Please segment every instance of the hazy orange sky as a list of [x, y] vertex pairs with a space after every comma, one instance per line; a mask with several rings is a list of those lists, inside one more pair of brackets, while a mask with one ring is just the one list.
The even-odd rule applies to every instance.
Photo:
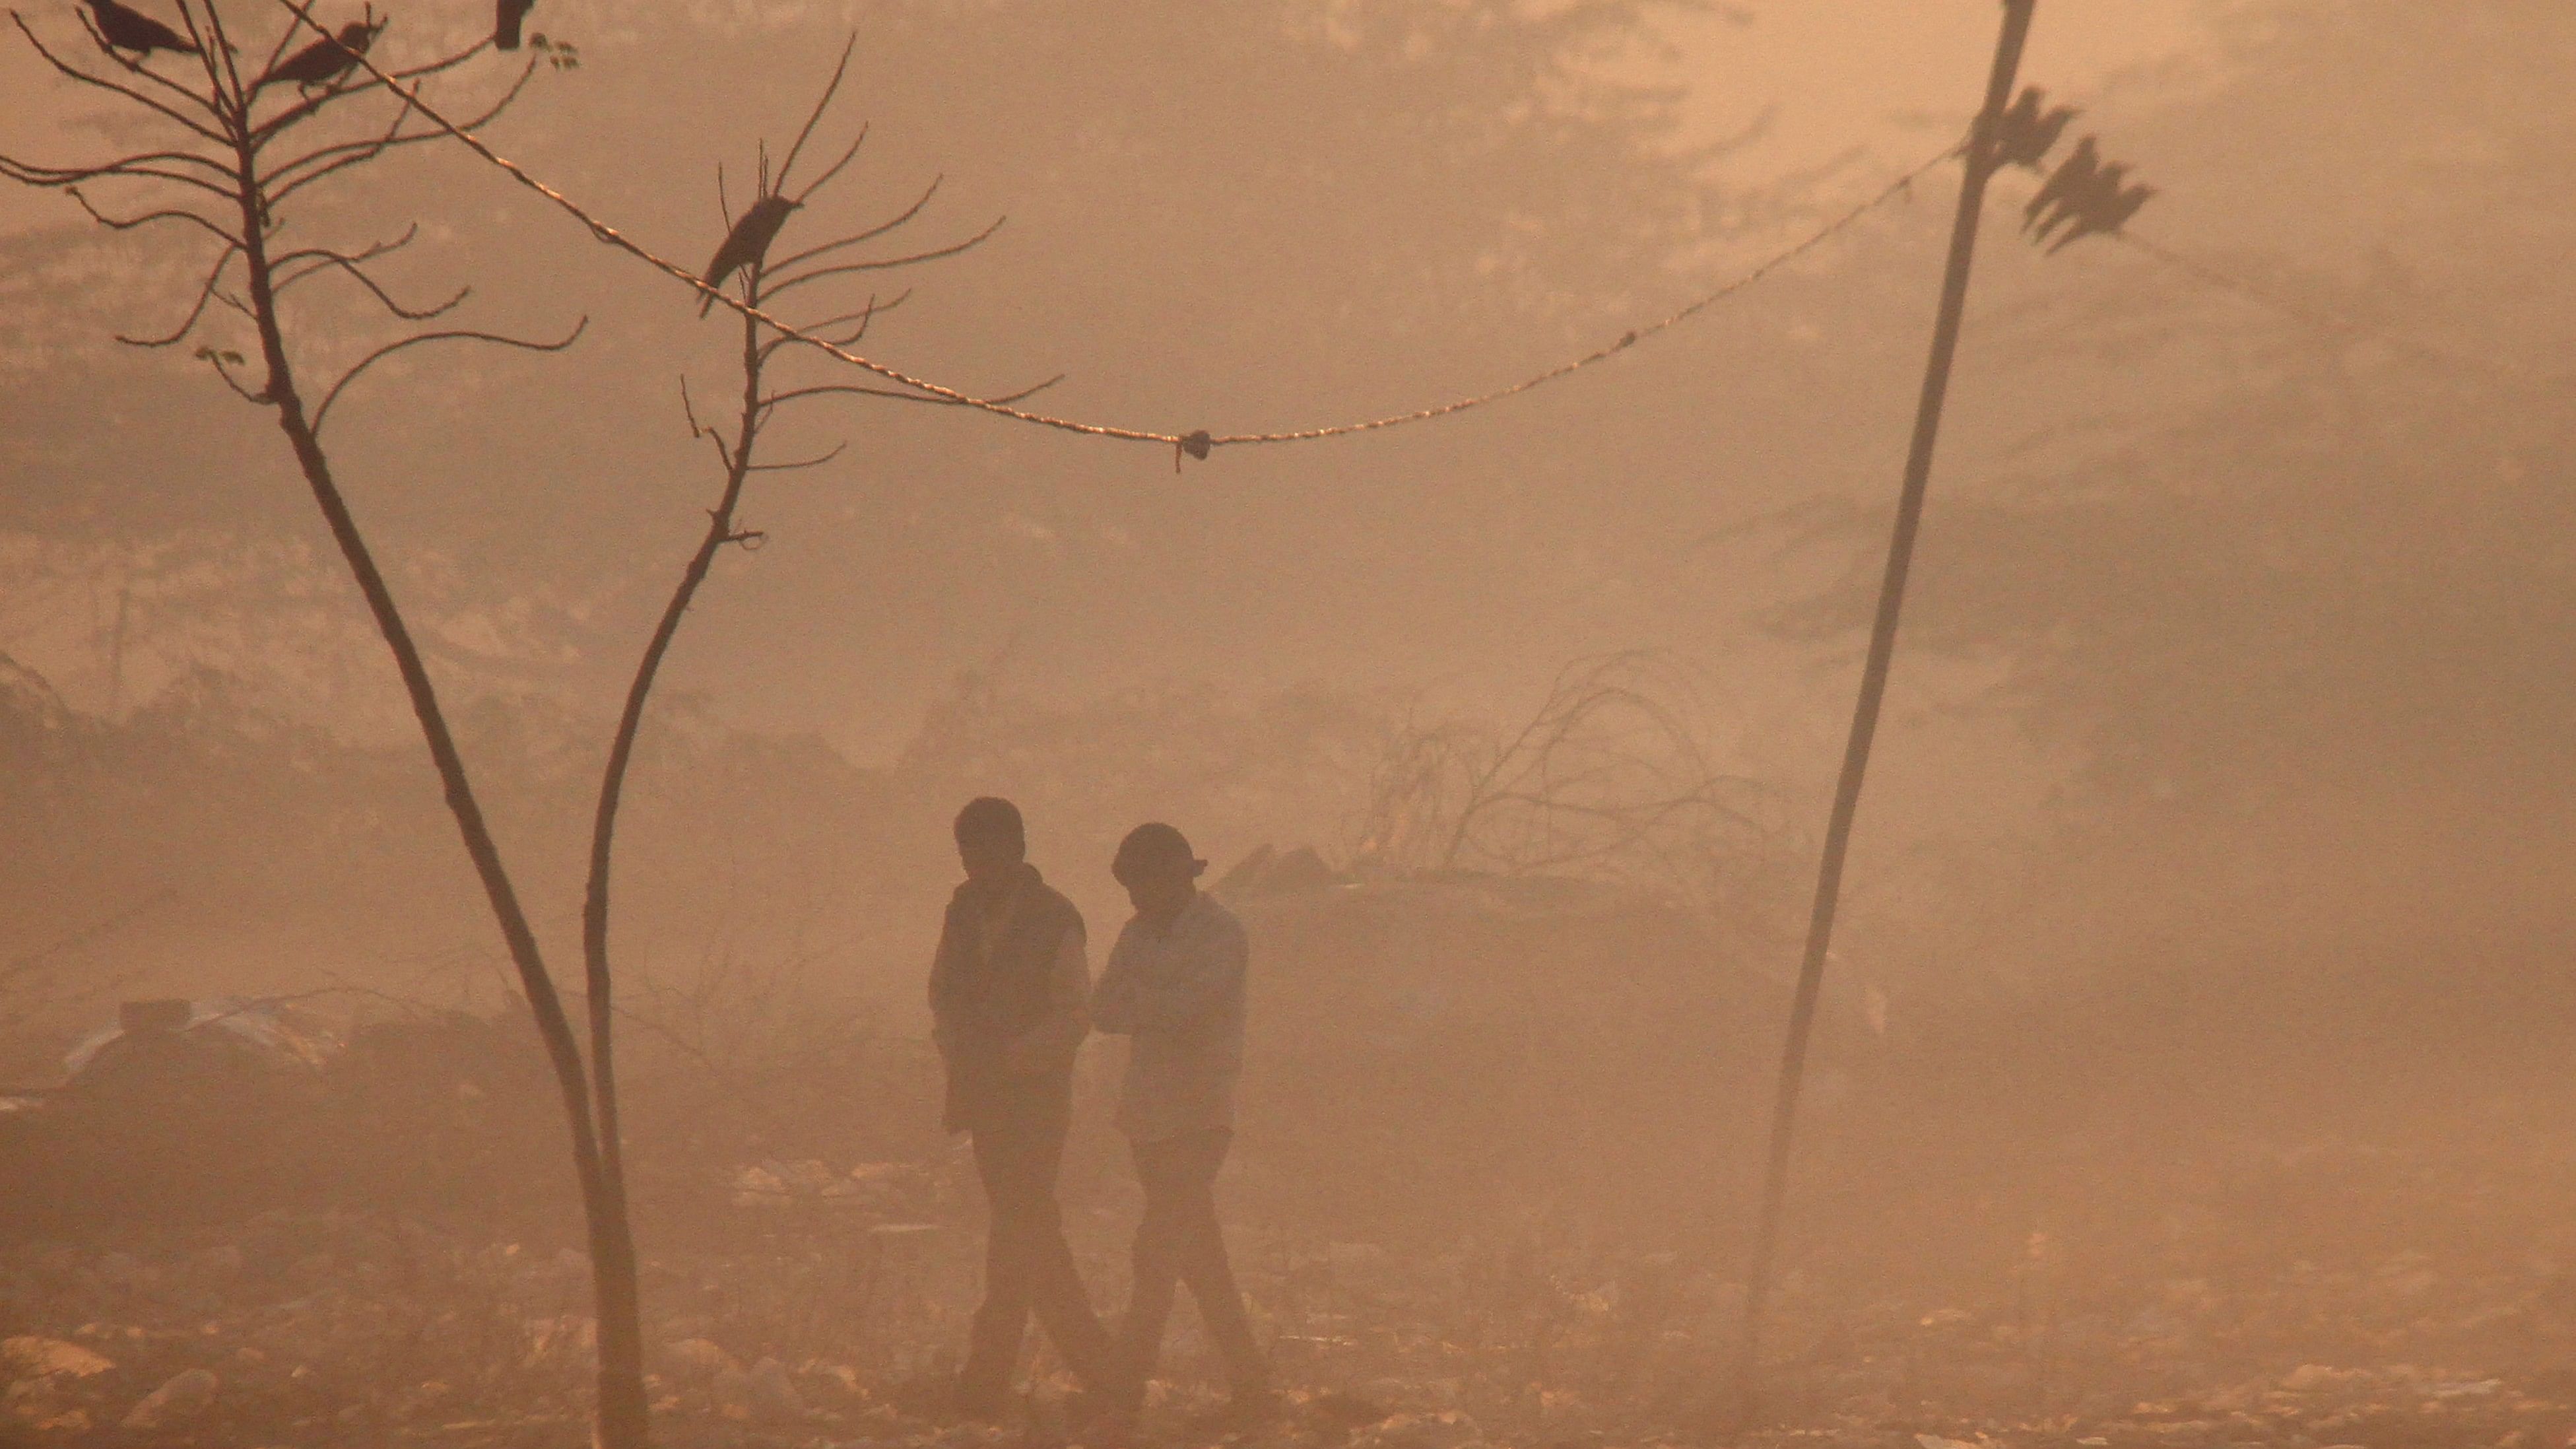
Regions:
[[[1655, 71], [1688, 88], [1690, 113], [1706, 136], [1732, 134], [1767, 114], [1760, 138], [1723, 168], [1728, 180], [1757, 183], [1811, 170], [1862, 151], [1879, 160], [1911, 161], [1927, 135], [1950, 130], [1974, 103], [1995, 35], [1998, 6], [1990, 0], [1727, 0], [1712, 13], [1669, 20], [1670, 59], [1653, 62]], [[2208, 8], [2201, 0], [2044, 0], [2026, 56], [2025, 72], [2071, 94], [2089, 93], [2127, 73], [2188, 56]], [[70, 89], [21, 46], [0, 47], [0, 131], [23, 150], [45, 152], [67, 137], [59, 122], [74, 102]], [[0, 191], [0, 231], [21, 229], [67, 205], [60, 199], [13, 187]], [[578, 38], [590, 30], [598, 0], [546, 0], [546, 13], [559, 35]], [[442, 17], [473, 8], [442, 0], [434, 8]], [[73, 0], [49, 0], [31, 11], [71, 7]], [[855, 6], [852, 21], [865, 29], [865, 6]], [[405, 5], [406, 20], [433, 6]]]

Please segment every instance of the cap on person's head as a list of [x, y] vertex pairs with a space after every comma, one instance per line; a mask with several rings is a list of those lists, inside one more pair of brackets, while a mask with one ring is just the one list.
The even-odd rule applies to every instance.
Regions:
[[1112, 868], [1114, 875], [1132, 866], [1182, 866], [1193, 878], [1205, 870], [1206, 862], [1198, 859], [1186, 838], [1176, 827], [1160, 822], [1148, 822], [1130, 831], [1119, 846]]
[[1006, 799], [988, 796], [976, 798], [965, 805], [956, 816], [953, 828], [955, 838], [961, 844], [971, 841], [994, 841], [1025, 845], [1024, 819], [1017, 807]]

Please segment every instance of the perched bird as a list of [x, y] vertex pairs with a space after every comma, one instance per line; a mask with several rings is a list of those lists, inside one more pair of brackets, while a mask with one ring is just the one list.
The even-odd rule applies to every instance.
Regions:
[[2040, 87], [2027, 87], [2001, 117], [1994, 139], [1993, 161], [1996, 166], [2019, 165], [2035, 171], [2042, 169], [2047, 155], [2072, 119], [2079, 113], [2076, 108], [2064, 105], [2044, 109], [2045, 93]]
[[[711, 288], [719, 286], [738, 269], [758, 264], [788, 217], [800, 204], [775, 193], [761, 196], [735, 224], [710, 263], [703, 280]], [[711, 294], [702, 300], [701, 317], [708, 315], [714, 299]]]
[[2056, 199], [2052, 210], [2040, 218], [2031, 233], [2034, 242], [2047, 240], [2061, 227], [2090, 211], [2097, 211], [2116, 197], [2130, 168], [2122, 163], [2112, 163], [2101, 167], [2071, 186]]
[[496, 0], [493, 42], [498, 51], [515, 51], [521, 46], [521, 26], [525, 17], [535, 4], [535, 0]]
[[2062, 209], [2072, 222], [2047, 252], [2052, 255], [2088, 235], [2117, 233], [2157, 191], [2148, 185], [2122, 186], [2116, 174], [2124, 172], [2126, 168], [2115, 165], [2104, 170], [2100, 187]]
[[2089, 134], [2079, 142], [2074, 152], [2053, 172], [2026, 206], [2024, 229], [2028, 232], [2038, 225], [2043, 212], [2092, 183], [2101, 168], [2097, 140]]
[[302, 89], [333, 83], [355, 68], [381, 27], [364, 22], [351, 22], [343, 26], [336, 37], [321, 38], [284, 59], [259, 81], [260, 85], [286, 81]]
[[113, 0], [88, 0], [101, 35], [112, 49], [135, 51], [140, 58], [157, 49], [186, 54], [199, 54], [199, 47], [163, 23]]

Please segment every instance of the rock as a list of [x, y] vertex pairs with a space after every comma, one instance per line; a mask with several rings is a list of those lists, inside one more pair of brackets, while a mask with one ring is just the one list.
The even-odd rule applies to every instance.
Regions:
[[1462, 1449], [1482, 1442], [1481, 1430], [1474, 1420], [1462, 1412], [1452, 1410], [1428, 1414], [1397, 1414], [1363, 1434], [1354, 1442], [1372, 1449]]
[[775, 1358], [765, 1357], [757, 1362], [749, 1373], [749, 1407], [757, 1417], [780, 1420], [801, 1420], [806, 1417], [807, 1408], [782, 1363]]
[[750, 1376], [738, 1366], [729, 1363], [714, 1373], [708, 1392], [719, 1415], [729, 1420], [747, 1421], [753, 1417], [753, 1386]]
[[58, 1376], [79, 1379], [109, 1371], [115, 1367], [112, 1361], [87, 1348], [61, 1340], [35, 1336], [19, 1336], [0, 1341], [0, 1361], [14, 1378], [36, 1378]]
[[184, 1424], [202, 1414], [212, 1403], [219, 1386], [218, 1376], [202, 1368], [191, 1368], [173, 1376], [135, 1405], [124, 1418], [122, 1426], [129, 1430], [155, 1430]]
[[1334, 1390], [1327, 1390], [1312, 1394], [1303, 1405], [1309, 1414], [1347, 1430], [1386, 1420], [1393, 1412], [1385, 1403], [1360, 1394]]
[[677, 1376], [705, 1378], [729, 1371], [739, 1373], [741, 1368], [731, 1354], [713, 1341], [701, 1337], [683, 1339], [665, 1346], [662, 1352], [666, 1367]]

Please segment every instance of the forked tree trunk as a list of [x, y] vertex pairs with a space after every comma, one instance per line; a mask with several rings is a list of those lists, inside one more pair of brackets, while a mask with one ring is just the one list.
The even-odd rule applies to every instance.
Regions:
[[599, 1329], [597, 1440], [602, 1449], [645, 1449], [649, 1442], [648, 1409], [643, 1381], [636, 1264], [620, 1175], [614, 1170], [592, 1107], [580, 1046], [477, 799], [416, 642], [338, 487], [299, 397], [277, 314], [274, 280], [265, 243], [266, 210], [253, 155], [245, 142], [236, 147], [248, 298], [267, 373], [265, 393], [336, 543], [391, 654], [444, 789], [446, 799], [517, 971], [562, 1098], [587, 1228]]
[[735, 443], [728, 456], [724, 489], [700, 544], [687, 563], [631, 679], [597, 794], [585, 895], [583, 936], [592, 1079], [601, 1139], [604, 1214], [610, 1219], [616, 1243], [627, 1254], [620, 1317], [611, 1319], [606, 1279], [601, 1282], [600, 1343], [603, 1375], [612, 1360], [632, 1360], [640, 1384], [642, 1346], [619, 1126], [618, 1093], [614, 1070], [613, 985], [609, 948], [614, 839], [623, 791], [651, 690], [686, 612], [720, 550], [740, 540], [732, 524], [749, 469], [760, 413], [758, 324], [745, 317], [744, 406]]

